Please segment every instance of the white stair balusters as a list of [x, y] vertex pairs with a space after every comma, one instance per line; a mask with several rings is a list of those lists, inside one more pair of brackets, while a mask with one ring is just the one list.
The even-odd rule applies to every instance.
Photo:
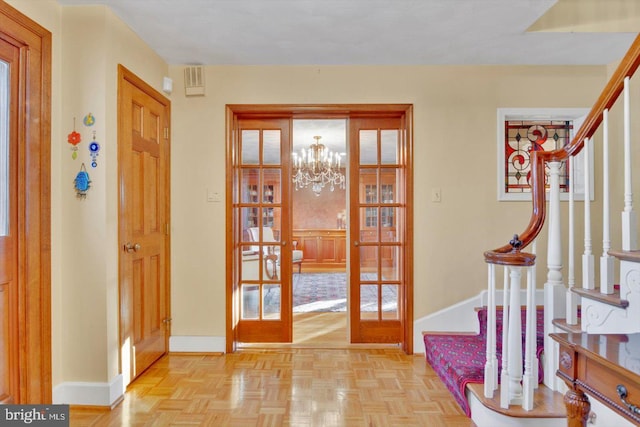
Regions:
[[503, 334], [507, 335], [507, 348], [502, 347], [503, 356], [506, 352], [508, 359], [507, 361], [508, 381], [502, 379], [501, 384], [501, 389], [507, 387], [508, 389], [508, 402], [501, 401], [501, 407], [505, 408], [510, 404], [522, 405], [522, 387], [521, 383], [523, 375], [522, 338], [522, 329], [520, 312], [521, 308], [520, 293], [521, 285], [522, 267], [517, 267], [511, 266], [509, 270], [510, 285], [508, 331], [503, 331]]
[[609, 169], [609, 128], [608, 124], [609, 110], [605, 109], [603, 112], [603, 203], [603, 221], [602, 226], [603, 244], [603, 251], [600, 260], [600, 292], [604, 294], [612, 294], [614, 291], [614, 258], [607, 253], [611, 249], [610, 226], [610, 187], [609, 180], [610, 176]]
[[502, 385], [500, 392], [500, 397], [501, 407], [508, 408], [509, 404], [509, 373], [508, 369], [509, 359], [508, 345], [509, 327], [509, 316], [510, 312], [509, 307], [509, 271], [510, 267], [504, 265], [503, 274], [503, 282], [502, 325], [502, 343], [501, 364], [500, 381]]
[[594, 258], [592, 250], [591, 229], [591, 224], [590, 175], [590, 170], [589, 165], [590, 161], [589, 148], [591, 140], [587, 137], [584, 141], [584, 146], [582, 151], [584, 160], [584, 252], [582, 258], [582, 288], [591, 290], [595, 288], [594, 270]]
[[637, 228], [637, 220], [635, 212], [633, 208], [632, 179], [632, 162], [630, 132], [631, 121], [630, 116], [630, 96], [629, 94], [630, 78], [625, 76], [623, 93], [624, 105], [624, 200], [624, 209], [622, 213], [622, 250], [629, 251], [638, 249]]
[[486, 346], [486, 359], [484, 373], [484, 396], [491, 399], [498, 385], [497, 378], [496, 336], [496, 327], [495, 278], [495, 264], [488, 263], [488, 286], [487, 309], [487, 324], [486, 331], [487, 335]]
[[[526, 308], [525, 342], [524, 369], [523, 380], [522, 384], [523, 392], [522, 405], [523, 409], [529, 411], [533, 409], [534, 401], [534, 391], [538, 385], [538, 379], [536, 351], [536, 319], [537, 315], [536, 310], [535, 294], [536, 282], [536, 269], [535, 264], [527, 268]], [[536, 244], [534, 240], [532, 251], [535, 255], [536, 251]]]
[[568, 226], [568, 253], [567, 278], [566, 305], [566, 321], [568, 325], [578, 325], [578, 320], [577, 313], [579, 296], [571, 290], [575, 285], [575, 196], [575, 184], [574, 177], [575, 157], [571, 156], [568, 160], [569, 168], [569, 176], [570, 184], [569, 189], [568, 212], [569, 217]]

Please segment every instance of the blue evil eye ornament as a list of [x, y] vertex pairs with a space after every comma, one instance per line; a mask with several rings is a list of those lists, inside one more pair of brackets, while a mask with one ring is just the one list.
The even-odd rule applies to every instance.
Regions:
[[100, 150], [100, 144], [96, 141], [95, 140], [95, 130], [93, 133], [93, 140], [89, 145], [88, 147], [90, 154], [92, 160], [91, 165], [93, 168], [97, 167], [97, 161], [96, 161], [98, 154]]
[[89, 175], [86, 170], [84, 163], [81, 164], [81, 169], [76, 176], [74, 180], [74, 186], [76, 193], [77, 198], [81, 199], [85, 199], [88, 190], [89, 190], [91, 182]]

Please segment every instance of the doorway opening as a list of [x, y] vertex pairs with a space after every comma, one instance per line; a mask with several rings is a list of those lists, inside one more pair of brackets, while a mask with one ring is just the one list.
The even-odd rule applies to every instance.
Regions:
[[292, 288], [293, 300], [293, 344], [297, 346], [308, 346], [333, 347], [347, 345], [349, 341], [347, 324], [348, 314], [348, 274], [347, 247], [348, 225], [347, 216], [348, 174], [347, 119], [292, 119], [292, 180], [294, 189], [291, 193], [293, 240], [294, 247], [301, 251], [302, 259], [298, 269], [293, 268]]
[[[412, 145], [412, 106], [408, 104], [347, 104], [343, 105], [227, 105], [227, 254], [227, 352], [233, 352], [239, 346], [285, 345], [293, 343], [294, 315], [294, 280], [308, 273], [344, 272], [346, 277], [345, 321], [348, 337], [345, 344], [397, 344], [408, 354], [412, 353], [413, 334], [412, 241], [413, 220]], [[318, 178], [299, 179], [298, 173], [304, 162], [316, 159], [315, 152], [328, 152], [320, 130], [311, 129], [299, 148], [294, 146], [295, 127], [307, 124], [330, 124], [333, 119], [343, 124], [346, 131], [345, 158], [337, 148], [332, 155], [329, 170], [342, 172]], [[332, 184], [335, 192], [345, 184], [345, 209], [332, 212], [328, 225], [294, 224], [302, 211], [310, 221], [324, 216], [317, 214], [329, 204], [308, 209], [309, 201], [294, 209], [296, 194], [313, 198], [330, 189]], [[316, 336], [311, 345], [322, 346]], [[318, 332], [312, 326], [310, 334]]]

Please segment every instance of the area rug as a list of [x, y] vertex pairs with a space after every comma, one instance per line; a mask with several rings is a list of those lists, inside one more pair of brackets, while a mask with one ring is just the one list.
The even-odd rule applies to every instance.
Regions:
[[[293, 313], [316, 312], [347, 312], [347, 288], [346, 273], [303, 273], [293, 275]], [[363, 286], [361, 290], [360, 300], [361, 311], [377, 311], [377, 286]], [[395, 286], [382, 285], [382, 311], [397, 311], [397, 291]], [[375, 280], [375, 277], [362, 277], [366, 280]]]
[[310, 312], [345, 312], [347, 305], [347, 296], [346, 273], [304, 273], [293, 275], [293, 313]]

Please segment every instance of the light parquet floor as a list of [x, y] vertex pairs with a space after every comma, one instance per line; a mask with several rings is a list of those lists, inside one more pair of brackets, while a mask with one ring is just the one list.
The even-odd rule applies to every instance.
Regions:
[[422, 356], [407, 356], [401, 350], [393, 348], [368, 349], [356, 348], [334, 349], [282, 348], [278, 349], [244, 349], [232, 354], [220, 355], [192, 355], [170, 354], [162, 358], [130, 386], [122, 402], [111, 411], [88, 408], [71, 408], [70, 419], [72, 426], [341, 426], [429, 426], [466, 427], [475, 425], [462, 412], [445, 387]]

